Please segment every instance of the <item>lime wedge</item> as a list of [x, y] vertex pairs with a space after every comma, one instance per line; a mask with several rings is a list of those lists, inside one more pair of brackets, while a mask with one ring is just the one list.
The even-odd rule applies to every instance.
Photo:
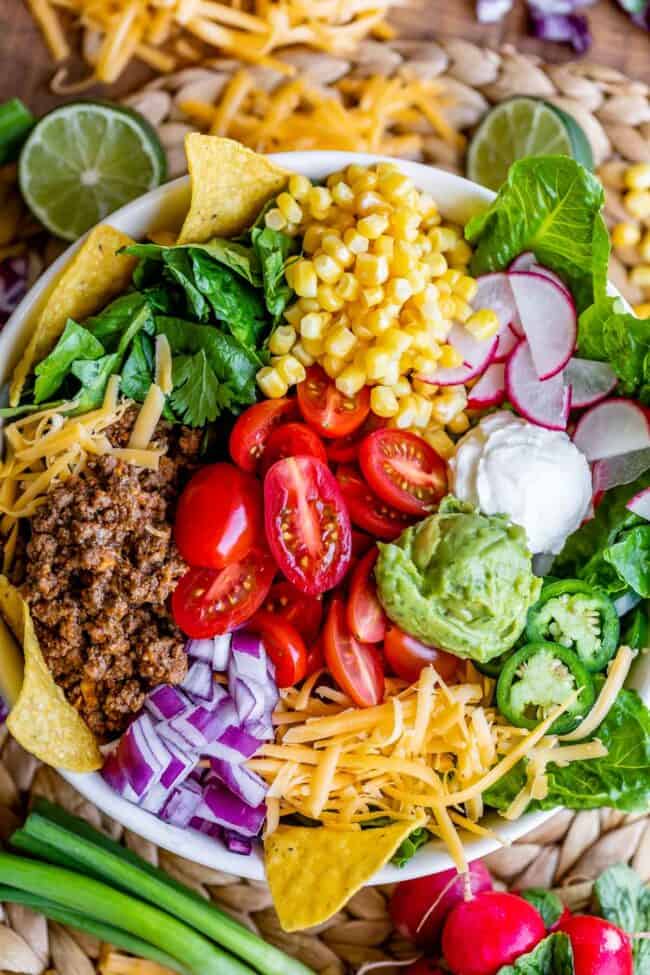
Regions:
[[491, 109], [482, 121], [472, 139], [468, 151], [466, 166], [468, 179], [497, 191], [506, 178], [510, 165], [521, 158], [532, 156], [561, 154], [570, 156], [588, 168], [593, 170], [593, 158], [589, 142], [583, 130], [571, 115], [542, 100], [529, 97], [516, 97], [503, 102]]
[[166, 176], [166, 161], [164, 151], [154, 130], [142, 117], [128, 109], [96, 102], [77, 102], [56, 109], [37, 122], [23, 148], [19, 163], [20, 188], [26, 202], [36, 217], [54, 234], [67, 240], [74, 240], [123, 205], [160, 184]]

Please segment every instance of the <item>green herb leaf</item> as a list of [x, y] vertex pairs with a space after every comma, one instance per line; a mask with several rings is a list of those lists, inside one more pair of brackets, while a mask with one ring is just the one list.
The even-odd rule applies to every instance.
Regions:
[[191, 263], [197, 287], [209, 302], [215, 315], [242, 345], [254, 354], [268, 325], [264, 306], [259, 293], [230, 270], [217, 262], [198, 249], [190, 248]]
[[52, 352], [35, 367], [36, 381], [34, 387], [34, 403], [39, 404], [51, 397], [61, 386], [69, 372], [74, 360], [96, 360], [103, 356], [105, 351], [101, 343], [88, 330], [69, 318], [63, 332]]
[[151, 339], [142, 332], [135, 337], [128, 356], [122, 368], [120, 390], [123, 395], [138, 402], [143, 402], [154, 379], [155, 363], [155, 356], [153, 343]]
[[192, 245], [193, 250], [200, 249], [213, 259], [234, 271], [255, 287], [261, 287], [263, 283], [262, 271], [258, 257], [253, 249], [235, 241], [221, 238], [213, 238], [199, 247]]
[[586, 310], [580, 317], [578, 346], [580, 354], [584, 357], [609, 362], [619, 378], [618, 392], [638, 396], [645, 405], [650, 404], [650, 318], [640, 319], [626, 311], [620, 298], [603, 297]]
[[471, 264], [473, 273], [478, 274], [505, 269], [514, 258], [524, 251], [531, 250], [542, 264], [558, 273], [568, 283], [581, 311], [593, 302], [595, 286], [600, 287], [605, 271], [607, 252], [600, 212], [604, 202], [603, 188], [595, 176], [575, 161], [565, 156], [541, 156], [522, 159], [511, 167], [506, 181], [493, 204], [482, 214], [471, 219], [465, 229], [466, 238], [477, 247]]
[[541, 915], [547, 931], [556, 924], [563, 912], [564, 907], [558, 896], [551, 891], [541, 888], [530, 888], [521, 892], [520, 896], [532, 904]]
[[228, 405], [228, 398], [222, 394], [227, 387], [220, 387], [216, 376], [208, 361], [205, 351], [201, 349], [197, 354], [177, 356], [173, 361], [173, 380], [174, 388], [171, 395], [171, 402], [174, 410], [184, 422], [191, 426], [202, 426], [206, 423], [214, 421], [219, 414], [221, 407]]
[[573, 975], [574, 971], [573, 955], [569, 938], [565, 933], [553, 933], [539, 943], [531, 952], [521, 956], [511, 965], [502, 966], [498, 971], [496, 975]]
[[[151, 334], [153, 330], [153, 317], [146, 296], [135, 292], [121, 296], [112, 302], [99, 314], [88, 319], [83, 323], [85, 328], [95, 336], [101, 343], [105, 352], [112, 352], [117, 350], [119, 346], [126, 347], [121, 343], [124, 336], [137, 318], [138, 324], [136, 332], [142, 328]], [[140, 317], [144, 313], [144, 319]]]
[[408, 837], [402, 842], [393, 856], [391, 862], [398, 867], [402, 867], [409, 862], [418, 850], [430, 840], [432, 835], [428, 829], [424, 827], [419, 827], [410, 833]]
[[[616, 864], [604, 871], [595, 883], [594, 895], [599, 915], [631, 934], [647, 932], [650, 926], [650, 892], [636, 872], [624, 864]], [[650, 942], [646, 938], [633, 940], [634, 964], [635, 975], [650, 975]]]
[[278, 324], [282, 317], [284, 310], [295, 294], [286, 279], [285, 270], [288, 262], [292, 256], [297, 254], [298, 248], [296, 240], [281, 231], [256, 227], [251, 232], [252, 244], [262, 270], [266, 308], [273, 318], [274, 324]]

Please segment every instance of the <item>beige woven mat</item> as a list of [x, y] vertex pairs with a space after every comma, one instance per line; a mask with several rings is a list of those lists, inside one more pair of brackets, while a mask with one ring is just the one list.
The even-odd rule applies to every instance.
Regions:
[[[444, 79], [455, 103], [446, 110], [450, 120], [461, 130], [473, 126], [489, 105], [517, 94], [541, 95], [575, 115], [589, 137], [600, 172], [607, 185], [609, 222], [631, 221], [621, 199], [622, 171], [631, 162], [650, 162], [650, 89], [646, 84], [630, 80], [617, 71], [585, 61], [559, 66], [547, 66], [508, 47], [495, 53], [458, 39], [439, 45], [434, 43], [364, 44], [354, 63], [346, 63], [344, 71], [387, 75], [406, 70]], [[20, 822], [31, 795], [42, 794], [118, 837], [133, 849], [216, 902], [261, 935], [296, 956], [322, 975], [353, 973], [363, 962], [413, 957], [413, 947], [393, 934], [386, 910], [389, 888], [367, 888], [355, 896], [343, 911], [317, 929], [291, 937], [280, 930], [267, 888], [203, 867], [162, 851], [106, 818], [49, 769], [40, 766], [0, 729], [0, 838], [5, 839]], [[588, 905], [593, 879], [611, 862], [628, 862], [650, 881], [650, 817], [625, 816], [608, 810], [589, 812], [562, 812], [524, 840], [489, 857], [487, 863], [499, 883], [514, 888], [529, 886], [555, 887], [573, 909]], [[21, 907], [5, 904], [0, 921], [0, 971], [33, 975], [89, 975], [112, 972], [110, 948], [46, 920]], [[215, 70], [195, 69], [160, 81], [131, 99], [158, 126], [169, 153], [173, 176], [183, 171], [182, 141], [185, 127], [178, 96], [191, 83], [203, 82], [203, 97], [216, 97]], [[647, 262], [635, 246], [617, 250], [612, 260], [611, 277], [633, 305], [650, 300], [650, 288], [630, 281], [628, 271]], [[423, 139], [422, 159], [462, 172], [461, 154], [431, 133]], [[322, 85], [340, 69], [327, 57], [308, 58], [307, 68]], [[34, 274], [53, 257], [57, 248], [33, 256]], [[381, 969], [391, 975], [400, 968]]]

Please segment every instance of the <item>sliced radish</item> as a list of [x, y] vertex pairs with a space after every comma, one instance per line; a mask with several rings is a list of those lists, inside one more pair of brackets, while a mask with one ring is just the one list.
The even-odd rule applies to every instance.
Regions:
[[552, 281], [566, 293], [568, 297], [572, 296], [569, 288], [557, 274], [538, 262], [533, 252], [528, 251], [523, 253], [513, 260], [509, 266], [508, 272], [522, 272], [531, 271], [547, 277]]
[[547, 380], [542, 381], [538, 378], [533, 362], [531, 349], [526, 341], [522, 341], [517, 347], [506, 364], [505, 373], [506, 390], [509, 398], [519, 413], [526, 419], [533, 423], [549, 429], [562, 430], [566, 429], [571, 405], [571, 387], [564, 387], [563, 376], [559, 373]]
[[524, 336], [515, 330], [516, 326], [512, 323], [504, 328], [503, 325], [498, 334], [498, 343], [494, 360], [496, 362], [505, 362], [516, 346], [521, 341]]
[[650, 488], [647, 488], [636, 494], [625, 506], [631, 511], [646, 520], [650, 521]]
[[477, 341], [462, 325], [455, 323], [452, 327], [447, 341], [462, 354], [464, 362], [461, 366], [453, 368], [439, 368], [431, 376], [418, 375], [418, 379], [431, 384], [443, 386], [463, 384], [483, 373], [494, 358], [498, 342], [497, 335], [485, 341]]
[[498, 334], [499, 342], [495, 357], [499, 361], [504, 361], [513, 350], [518, 340], [516, 336], [523, 337], [523, 333], [509, 279], [507, 274], [500, 272], [478, 277], [478, 291], [472, 302], [473, 310], [491, 309], [496, 313], [500, 323], [500, 329]]
[[592, 465], [592, 479], [594, 496], [599, 497], [604, 492], [612, 488], [631, 483], [650, 469], [650, 447], [640, 449], [598, 460]]
[[599, 402], [610, 394], [617, 384], [617, 377], [610, 365], [604, 362], [573, 357], [567, 364], [564, 374], [565, 383], [572, 386], [572, 409], [591, 407]]
[[532, 251], [525, 251], [515, 258], [508, 267], [508, 271], [521, 272], [530, 271], [537, 262], [535, 255]]
[[501, 404], [505, 397], [505, 364], [494, 362], [487, 369], [469, 393], [468, 398], [468, 407], [472, 409], [482, 409]]
[[621, 398], [606, 400], [593, 407], [580, 418], [573, 436], [575, 444], [589, 461], [593, 461], [631, 452], [650, 446], [650, 426], [647, 413], [643, 407], [633, 400]]
[[512, 272], [509, 277], [524, 332], [529, 345], [536, 373], [540, 380], [550, 379], [561, 371], [572, 356], [575, 346], [577, 330], [577, 319], [575, 307], [570, 296], [547, 277], [534, 272]]

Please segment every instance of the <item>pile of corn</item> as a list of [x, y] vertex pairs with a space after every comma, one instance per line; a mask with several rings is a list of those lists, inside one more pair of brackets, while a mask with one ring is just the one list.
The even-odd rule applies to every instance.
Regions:
[[466, 390], [463, 385], [440, 388], [422, 380], [440, 368], [459, 367], [463, 358], [447, 340], [454, 322], [461, 323], [476, 339], [487, 339], [498, 331], [499, 321], [494, 311], [473, 311], [471, 306], [478, 284], [465, 271], [472, 252], [456, 226], [443, 222], [433, 199], [420, 191], [395, 165], [382, 163], [369, 167], [353, 165], [328, 177], [326, 186], [315, 186], [305, 177], [295, 174], [266, 217], [267, 226], [303, 237], [303, 255], [287, 268], [287, 279], [299, 298], [285, 312], [286, 323], [279, 327], [270, 340], [271, 364], [258, 372], [258, 383], [266, 397], [283, 397], [291, 386], [305, 379], [306, 367], [318, 362], [344, 396], [353, 397], [368, 384], [372, 411], [400, 429], [416, 428], [441, 453], [449, 456], [454, 444], [442, 428], [457, 434], [468, 428]]
[[607, 206], [610, 216], [614, 210], [613, 194], [616, 194], [616, 217], [621, 218], [612, 223], [611, 236], [614, 254], [626, 266], [629, 285], [644, 298], [633, 306], [638, 317], [650, 317], [650, 162], [630, 165], [616, 160], [603, 165], [599, 171], [599, 175], [607, 190]]

